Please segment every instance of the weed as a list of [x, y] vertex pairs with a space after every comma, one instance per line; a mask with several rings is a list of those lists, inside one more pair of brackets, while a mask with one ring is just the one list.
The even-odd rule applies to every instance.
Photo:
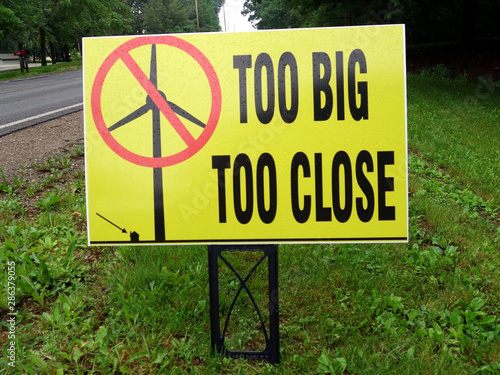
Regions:
[[84, 148], [82, 145], [76, 144], [71, 147], [73, 148], [63, 149], [64, 154], [65, 153], [71, 158], [75, 159], [83, 156], [84, 154]]
[[337, 357], [332, 359], [324, 352], [318, 359], [319, 364], [318, 368], [318, 372], [322, 373], [337, 374], [341, 374], [345, 372], [347, 368], [347, 363], [345, 358], [341, 357]]
[[45, 198], [40, 199], [39, 202], [39, 207], [47, 211], [55, 208], [61, 201], [61, 199], [56, 192], [47, 192]]

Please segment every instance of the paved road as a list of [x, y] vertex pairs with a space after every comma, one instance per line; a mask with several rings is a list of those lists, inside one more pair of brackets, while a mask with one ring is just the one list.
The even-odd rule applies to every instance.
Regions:
[[10, 81], [0, 82], [0, 136], [30, 126], [70, 113], [81, 110], [83, 106], [82, 71], [78, 70], [54, 74]]

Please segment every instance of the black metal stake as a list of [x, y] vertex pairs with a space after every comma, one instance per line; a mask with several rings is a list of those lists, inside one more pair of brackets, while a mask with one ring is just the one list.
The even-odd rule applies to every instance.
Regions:
[[[278, 287], [278, 245], [208, 245], [209, 267], [210, 315], [211, 323], [211, 347], [214, 352], [233, 358], [243, 357], [244, 358], [265, 360], [272, 364], [278, 364], [280, 360], [279, 333], [279, 310]], [[227, 326], [230, 317], [235, 303], [238, 296], [244, 289], [247, 292], [255, 308], [261, 324], [266, 341], [265, 349], [261, 351], [235, 351], [227, 350], [224, 343]], [[246, 283], [256, 269], [267, 258], [268, 263], [269, 325], [269, 335], [267, 334], [260, 311]], [[229, 310], [222, 334], [221, 329], [220, 320], [218, 262], [220, 258], [240, 281], [240, 286]], [[264, 257], [260, 258], [251, 270], [246, 276], [242, 277], [223, 256], [223, 251], [260, 251], [264, 253]]]

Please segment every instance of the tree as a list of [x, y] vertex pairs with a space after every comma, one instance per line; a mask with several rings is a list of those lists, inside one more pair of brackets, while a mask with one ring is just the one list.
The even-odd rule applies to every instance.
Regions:
[[6, 0], [0, 0], [0, 49], [4, 49], [8, 51], [19, 47], [19, 44], [22, 44], [22, 40], [25, 36], [25, 32], [20, 7], [18, 2]]
[[393, 23], [405, 23], [408, 43], [462, 42], [469, 44], [479, 38], [487, 38], [491, 40], [500, 35], [500, 25], [492, 15], [499, 14], [500, 3], [496, 0], [451, 0], [443, 1], [423, 0], [419, 1], [413, 0], [273, 0], [245, 0], [243, 13], [248, 15], [254, 26], [260, 29], [265, 29], [289, 27], [311, 27], [349, 25], [359, 25]]
[[[163, 0], [149, 0], [149, 1], [144, 10], [144, 15], [145, 29], [146, 33], [160, 34], [164, 33], [187, 32], [192, 32], [196, 31], [193, 19], [189, 17], [189, 12], [182, 0], [171, 0], [167, 1]], [[194, 1], [193, 3], [193, 10], [194, 8]]]
[[[315, 27], [338, 26], [373, 23], [373, 14], [377, 14], [377, 10], [386, 9], [395, 7], [391, 1], [383, 0], [367, 0], [363, 1], [353, 0], [334, 1], [328, 0], [279, 0], [275, 1], [267, 0], [246, 0], [244, 6], [243, 14], [249, 14], [251, 19], [256, 27], [260, 29], [265, 29], [289, 27]], [[386, 15], [392, 12], [385, 12]]]
[[259, 29], [271, 29], [294, 28], [301, 26], [301, 17], [297, 9], [290, 7], [289, 0], [264, 0], [257, 2], [254, 0], [246, 0], [244, 6], [243, 15], [247, 16], [253, 26]]
[[[29, 39], [34, 38], [38, 40], [36, 44], [42, 65], [46, 65], [47, 44], [51, 47], [49, 51], [55, 63], [58, 55], [64, 55], [65, 59], [69, 58], [69, 46], [80, 45], [80, 41], [83, 36], [108, 35], [122, 34], [131, 31], [132, 14], [130, 9], [123, 0], [25, 0], [21, 1], [9, 0], [0, 0], [0, 35], [5, 44], [10, 46], [14, 43], [29, 44]], [[59, 53], [62, 49], [65, 53]]]
[[0, 18], [2, 21], [0, 24], [0, 39], [4, 39], [14, 34], [20, 33], [22, 29], [22, 21], [18, 18], [13, 10], [4, 6], [0, 3]]
[[219, 0], [218, 2], [213, 0], [198, 0], [199, 13], [200, 27], [200, 32], [220, 31], [220, 26], [218, 16], [218, 14], [223, 3]]
[[[195, 0], [148, 0], [143, 7], [143, 12], [140, 16], [144, 22], [144, 32], [149, 34], [162, 33], [185, 33], [197, 31]], [[200, 27], [200, 31], [217, 31], [221, 29], [218, 20], [218, 12], [223, 3], [223, 0], [198, 0], [198, 10]]]
[[132, 29], [132, 34], [143, 34], [145, 31], [145, 23], [143, 18], [144, 14], [145, 8], [148, 2], [147, 0], [127, 0], [126, 4], [130, 9], [133, 17], [133, 21], [131, 25]]
[[131, 9], [121, 0], [109, 0], [105, 2], [97, 0], [57, 0], [54, 8], [47, 25], [47, 29], [52, 37], [56, 40], [59, 47], [67, 54], [68, 46], [76, 44], [80, 50], [80, 42], [82, 37], [87, 36], [96, 36], [125, 34], [132, 31], [131, 25], [133, 20]]
[[[47, 64], [46, 53], [51, 56], [53, 63], [60, 59], [69, 60], [69, 49], [76, 47], [81, 52], [81, 38], [85, 36], [117, 35], [130, 34], [191, 32], [196, 31], [196, 17], [195, 0], [32, 0], [0, 0], [0, 48], [8, 50], [31, 44], [39, 57], [43, 66]], [[218, 13], [225, 0], [198, 0], [200, 31], [219, 31]]]

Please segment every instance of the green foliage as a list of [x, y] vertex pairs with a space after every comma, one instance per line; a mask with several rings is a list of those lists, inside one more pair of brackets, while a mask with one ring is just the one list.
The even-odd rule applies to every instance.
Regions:
[[149, 0], [145, 7], [144, 14], [145, 27], [148, 33], [157, 34], [172, 32], [192, 32], [196, 31], [196, 20], [189, 19], [188, 10], [182, 6], [180, 0], [170, 1], [166, 2], [162, 0]]
[[[94, 0], [68, 0], [64, 1], [54, 0], [28, 0], [21, 2], [13, 2], [5, 0], [0, 2], [0, 37], [3, 33], [6, 38], [0, 47], [12, 51], [12, 49], [27, 48], [42, 61], [42, 65], [46, 65], [45, 54], [47, 49], [54, 63], [59, 60], [69, 61], [69, 47], [76, 47], [80, 44], [79, 40], [84, 36], [115, 35], [129, 32], [132, 16], [130, 10], [122, 0], [110, 0], [105, 2]], [[7, 7], [1, 3], [7, 2]]]
[[132, 18], [128, 7], [120, 0], [114, 0], [105, 2], [93, 0], [83, 0], [78, 2], [74, 1], [58, 2], [54, 4], [47, 24], [56, 39], [61, 43], [69, 43], [76, 38], [79, 39], [84, 36], [114, 35], [127, 33], [130, 29], [130, 25]]
[[394, 23], [396, 16], [401, 14], [403, 8], [419, 7], [415, 4], [404, 4], [400, 1], [396, 2], [379, 0], [334, 2], [326, 0], [308, 0], [304, 1], [294, 0], [281, 0], [277, 1], [265, 0], [246, 0], [244, 4], [244, 12], [258, 29], [267, 29], [297, 27], [317, 27], [374, 24], [386, 23], [390, 22]]
[[[53, 298], [83, 278], [89, 267], [83, 264], [81, 259], [76, 257], [83, 244], [77, 226], [83, 215], [75, 210], [83, 210], [84, 192], [81, 188], [66, 189], [62, 183], [72, 174], [66, 167], [63, 173], [54, 176], [54, 170], [45, 172], [50, 175], [46, 178], [50, 183], [42, 183], [38, 186], [53, 186], [54, 190], [46, 190], [37, 203], [30, 199], [29, 191], [34, 181], [28, 184], [26, 180], [15, 176], [9, 181], [4, 174], [0, 188], [0, 248], [2, 271], [0, 278], [0, 285], [6, 285], [7, 275], [3, 270], [9, 260], [16, 263], [17, 292], [16, 296], [18, 303], [26, 298], [32, 298], [34, 302], [41, 306], [45, 306], [48, 299]], [[68, 151], [54, 159], [61, 162], [69, 155], [74, 155], [80, 151]], [[5, 288], [0, 293], [0, 305], [2, 309], [6, 307]], [[29, 215], [35, 209], [39, 209], [40, 214], [36, 220], [30, 219]]]
[[[190, 0], [150, 0], [143, 5], [143, 13], [141, 16], [144, 23], [144, 29], [147, 34], [163, 33], [185, 33], [197, 31], [197, 26], [195, 2]], [[219, 31], [220, 27], [218, 21], [218, 10], [221, 6], [211, 0], [198, 0], [198, 11], [200, 31]]]
[[343, 374], [347, 367], [347, 363], [345, 358], [341, 357], [337, 357], [332, 360], [326, 353], [323, 353], [318, 359], [319, 364], [318, 369], [318, 373], [338, 374]]
[[[8, 304], [6, 263], [16, 262], [17, 364], [18, 373], [69, 374], [147, 373], [196, 374], [240, 373], [281, 374], [329, 373], [334, 374], [497, 374], [500, 370], [500, 242], [498, 192], [498, 180], [485, 171], [469, 175], [467, 165], [484, 166], [497, 172], [497, 156], [489, 146], [495, 146], [498, 121], [491, 109], [499, 102], [492, 92], [466, 114], [458, 112], [465, 98], [474, 93], [476, 86], [439, 77], [440, 87], [435, 88], [435, 78], [408, 76], [409, 107], [409, 243], [400, 244], [280, 245], [279, 254], [281, 364], [275, 367], [261, 361], [237, 360], [211, 355], [210, 337], [207, 252], [205, 246], [117, 247], [86, 247], [84, 175], [72, 164], [83, 159], [83, 146], [76, 146], [38, 165], [39, 181], [27, 180], [22, 170], [15, 176], [0, 175], [0, 311], [5, 314]], [[236, 302], [228, 329], [227, 344], [236, 349], [262, 348], [260, 327], [245, 291]], [[222, 263], [219, 274], [222, 312], [226, 313], [240, 282]], [[266, 268], [257, 270], [247, 282], [262, 312], [266, 312]], [[227, 253], [227, 257], [243, 277], [260, 253]], [[1, 357], [0, 374], [9, 373], [5, 357]], [[447, 124], [446, 117], [453, 117], [453, 128]]]
[[[94, 0], [28, 0], [21, 2], [2, 0], [0, 4], [0, 50], [12, 51], [21, 48], [30, 50], [32, 55], [46, 65], [46, 50], [50, 56], [53, 64], [59, 61], [70, 62], [71, 56], [77, 60], [81, 58], [81, 37], [92, 36], [138, 34], [193, 32], [197, 31], [197, 20], [194, 0], [110, 0], [106, 1]], [[198, 0], [199, 29], [203, 32], [220, 30], [218, 14], [224, 0]]]
[[[327, 0], [245, 0], [244, 7], [244, 12], [258, 29], [270, 29], [294, 27], [315, 27], [399, 23], [405, 23], [408, 43], [435, 43], [441, 41], [452, 41], [461, 40], [468, 43], [478, 37], [489, 38], [493, 35], [498, 34], [498, 26], [492, 16], [497, 10], [493, 2], [487, 2], [478, 7], [474, 2], [457, 0], [445, 2], [417, 2], [413, 0], [367, 0], [363, 1], [347, 0], [336, 2]], [[468, 17], [463, 17], [463, 12], [467, 13]]]
[[[500, 120], [498, 104], [500, 99], [497, 82], [483, 79], [474, 84], [457, 80], [443, 79], [443, 68], [439, 68], [431, 75], [409, 75], [408, 80], [408, 124], [409, 132], [408, 143], [411, 149], [417, 149], [422, 159], [433, 161], [436, 167], [445, 168], [448, 174], [462, 186], [461, 190], [472, 190], [481, 196], [484, 201], [489, 201], [498, 207], [500, 200], [500, 181], [497, 177], [500, 173]], [[436, 84], [436, 73], [439, 77], [439, 84]]]
[[442, 170], [434, 166], [429, 165], [415, 155], [409, 154], [409, 168], [416, 177], [421, 185], [418, 191], [414, 192], [416, 196], [423, 196], [427, 194], [434, 194], [436, 197], [444, 202], [452, 202], [458, 205], [462, 208], [462, 212], [467, 218], [472, 219], [476, 218], [481, 214], [493, 220], [497, 219], [500, 214], [498, 207], [490, 200], [485, 201], [482, 197], [478, 195], [468, 188], [464, 188], [447, 174], [444, 174]]
[[262, 0], [262, 2], [257, 3], [250, 0], [245, 0], [243, 14], [248, 16], [250, 22], [259, 29], [273, 29], [296, 28], [301, 26], [301, 18], [298, 11], [290, 7], [287, 0]]
[[[13, 7], [16, 9], [14, 4], [3, 4], [3, 2], [0, 2], [0, 40], [5, 40], [9, 38], [12, 38], [22, 33], [23, 25], [21, 19], [17, 16], [15, 11], [9, 7]], [[8, 7], [4, 5], [10, 5]]]

